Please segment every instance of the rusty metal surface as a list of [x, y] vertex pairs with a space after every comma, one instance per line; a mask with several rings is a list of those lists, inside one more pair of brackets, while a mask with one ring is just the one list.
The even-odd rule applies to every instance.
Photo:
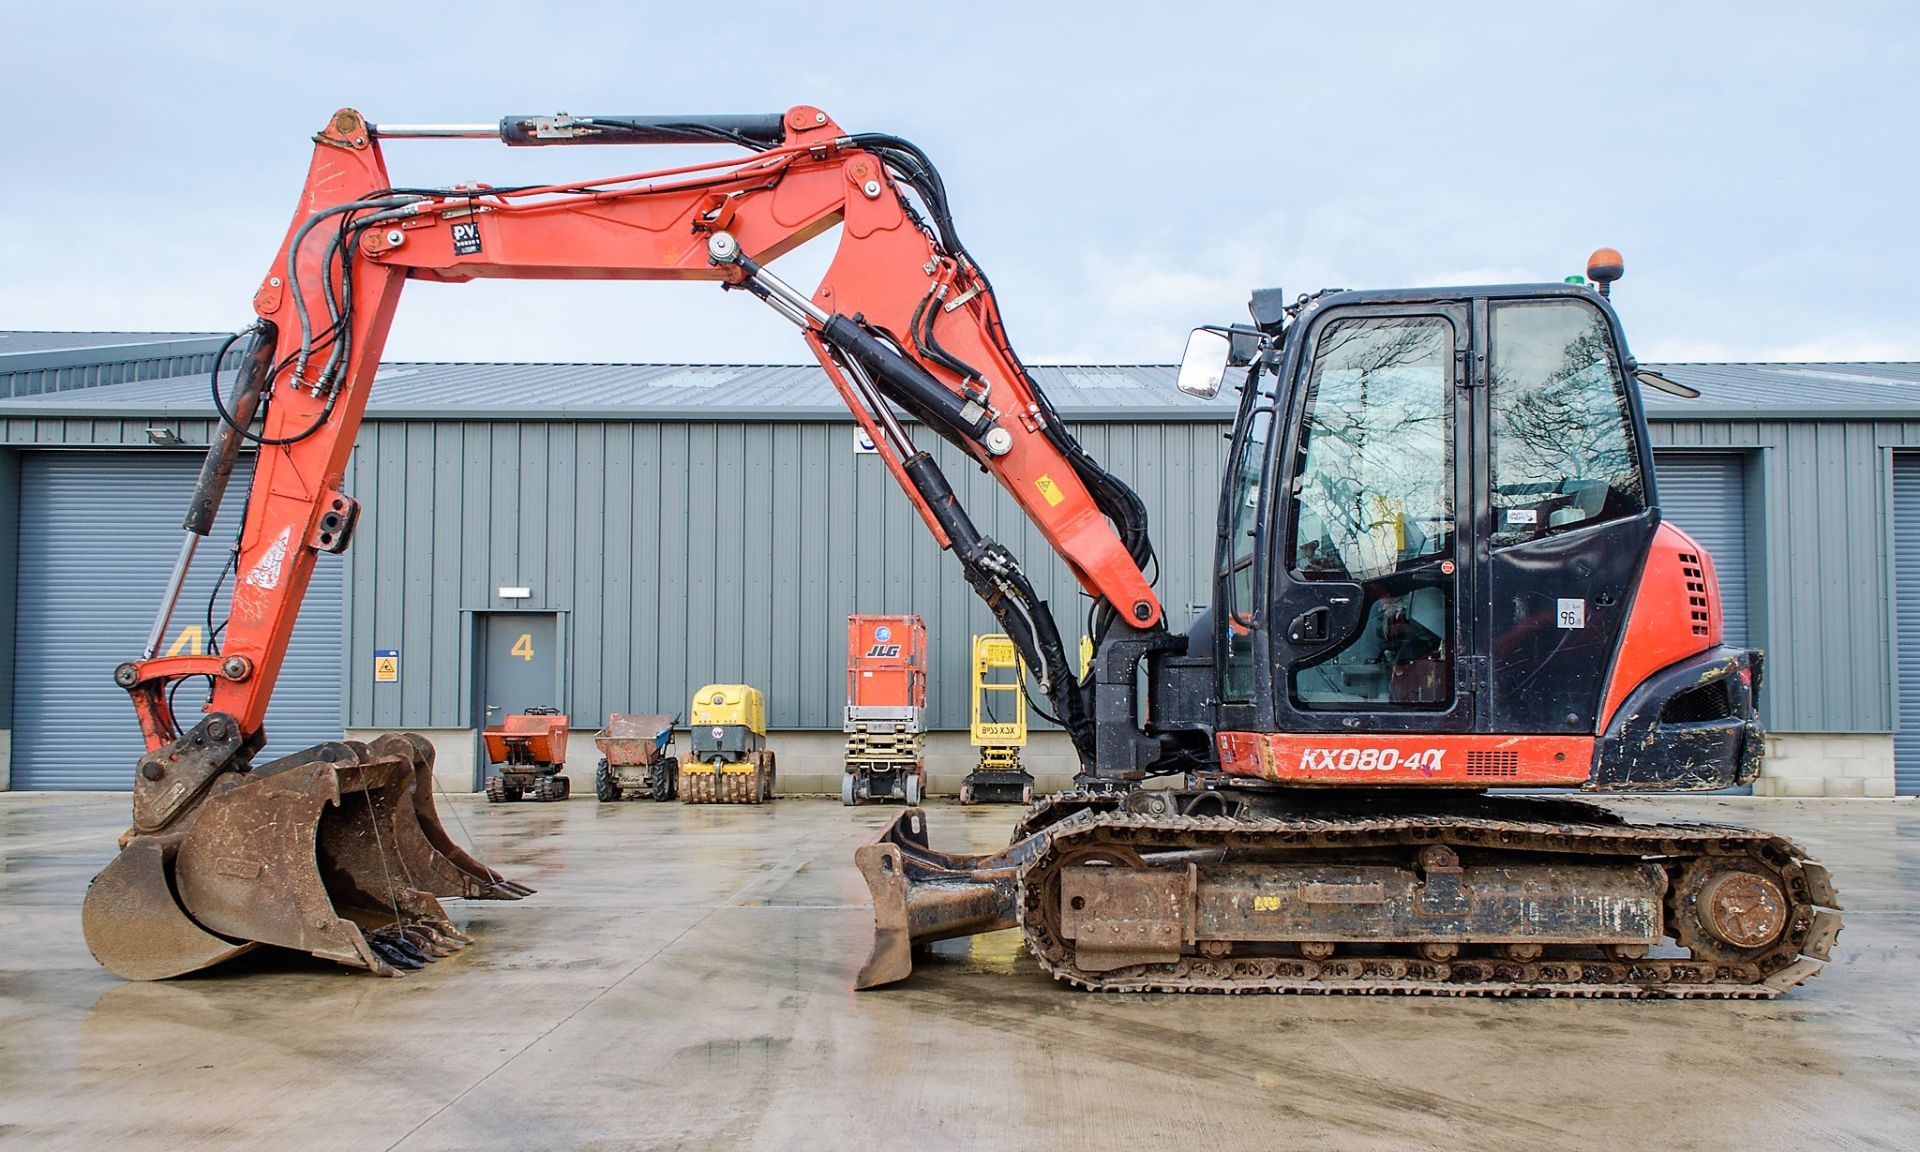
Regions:
[[917, 807], [901, 811], [875, 841], [856, 850], [855, 863], [867, 882], [873, 903], [875, 933], [871, 954], [855, 980], [857, 990], [904, 980], [911, 972], [914, 945], [1014, 927], [1020, 869], [1040, 844], [1030, 839], [988, 856], [961, 856], [934, 851], [928, 846], [925, 811]]
[[1009, 843], [1017, 843], [1045, 827], [1082, 811], [1117, 811], [1126, 799], [1125, 794], [1107, 791], [1064, 791], [1047, 795], [1034, 802], [1022, 816], [1009, 839]]
[[221, 772], [226, 770], [240, 750], [242, 739], [239, 725], [231, 716], [215, 714], [207, 716], [170, 746], [144, 754], [136, 768], [133, 792], [133, 828], [141, 834], [161, 831], [178, 818]]
[[131, 844], [91, 881], [82, 910], [83, 933], [90, 951], [102, 966], [130, 981], [166, 979], [210, 966], [253, 949], [255, 944], [218, 937], [197, 926], [178, 905], [166, 878], [170, 847], [156, 838], [144, 838]]
[[643, 767], [653, 764], [661, 755], [658, 735], [671, 729], [671, 718], [663, 714], [638, 714], [610, 713], [606, 727], [595, 735], [594, 742], [601, 755], [612, 768]]
[[1703, 921], [1710, 932], [1723, 942], [1737, 948], [1756, 948], [1772, 943], [1786, 927], [1788, 912], [1787, 902], [1777, 883], [1769, 877], [1745, 870], [1722, 872], [1703, 885], [1699, 905]]
[[1193, 902], [1194, 939], [1238, 941], [1378, 941], [1469, 940], [1482, 943], [1525, 941], [1541, 943], [1659, 943], [1666, 879], [1658, 865], [1636, 862], [1530, 865], [1516, 859], [1508, 863], [1466, 866], [1444, 897], [1436, 873], [1422, 877], [1415, 868], [1383, 864], [1198, 864]]
[[[1226, 817], [1154, 817], [1084, 810], [1046, 827], [1036, 839], [1045, 845], [1022, 868], [1020, 922], [1036, 958], [1055, 977], [1088, 989], [1131, 991], [1268, 991], [1637, 997], [1771, 998], [1816, 973], [1840, 928], [1837, 914], [1816, 909], [1803, 865], [1804, 852], [1782, 838], [1743, 829], [1711, 825], [1655, 825], [1459, 816], [1230, 818]], [[1775, 878], [1788, 904], [1777, 942], [1738, 952], [1711, 951], [1698, 943], [1708, 933], [1689, 903], [1669, 900], [1665, 931], [1692, 952], [1688, 956], [1627, 959], [1628, 950], [1551, 947], [1537, 959], [1516, 959], [1512, 954], [1466, 955], [1452, 941], [1377, 943], [1363, 954], [1342, 957], [1320, 940], [1305, 948], [1238, 953], [1217, 946], [1125, 966], [1090, 969], [1079, 963], [1075, 941], [1063, 933], [1068, 910], [1057, 902], [1087, 853], [1135, 853], [1147, 866], [1171, 856], [1192, 866], [1196, 853], [1272, 864], [1298, 854], [1398, 853], [1429, 863], [1445, 863], [1433, 849], [1469, 854], [1462, 877], [1471, 875], [1476, 854], [1539, 855], [1542, 875], [1557, 868], [1658, 865], [1677, 893], [1700, 888], [1694, 873], [1736, 868]]]
[[[453, 841], [437, 814], [433, 773], [435, 754], [432, 743], [416, 733], [391, 733], [379, 737], [368, 747], [374, 756], [404, 757], [413, 766], [414, 780], [410, 794], [412, 821], [395, 815], [395, 841], [403, 865], [412, 882], [435, 896], [495, 900], [519, 900], [533, 893], [533, 889], [509, 880], [485, 865]], [[406, 833], [417, 829], [418, 837]]]
[[130, 834], [119, 857], [97, 876], [83, 907], [83, 924], [97, 960], [127, 979], [160, 979], [207, 967], [262, 943], [291, 948], [384, 975], [397, 975], [461, 947], [469, 938], [450, 921], [437, 896], [518, 900], [532, 891], [501, 877], [452, 844], [432, 805], [432, 748], [420, 737], [393, 735], [371, 745], [335, 741], [248, 771], [222, 770], [177, 814], [164, 835]]

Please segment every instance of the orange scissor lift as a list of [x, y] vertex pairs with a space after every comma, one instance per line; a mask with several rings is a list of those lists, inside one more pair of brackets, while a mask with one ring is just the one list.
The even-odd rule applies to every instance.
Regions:
[[848, 618], [848, 687], [843, 729], [847, 736], [842, 792], [842, 803], [851, 806], [863, 800], [903, 799], [909, 806], [920, 804], [926, 788], [924, 759], [927, 641], [925, 624], [918, 615], [853, 615]]

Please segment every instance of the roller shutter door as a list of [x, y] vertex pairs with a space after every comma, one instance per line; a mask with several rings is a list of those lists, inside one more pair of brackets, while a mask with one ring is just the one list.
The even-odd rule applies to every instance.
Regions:
[[1664, 518], [1696, 539], [1713, 559], [1723, 607], [1725, 643], [1736, 646], [1748, 643], [1745, 459], [1740, 453], [1656, 452], [1656, 464], [1659, 495]]
[[1901, 795], [1920, 794], [1920, 453], [1896, 453], [1893, 464], [1894, 543], [1896, 578], [1894, 599], [1897, 678], [1897, 727], [1895, 735], [1895, 789]]
[[[15, 789], [130, 790], [134, 766], [144, 746], [129, 700], [110, 680], [115, 665], [140, 654], [182, 537], [180, 524], [202, 457], [197, 453], [104, 450], [26, 453], [21, 469], [12, 784]], [[337, 556], [321, 556], [265, 722], [271, 741], [261, 758], [271, 758], [342, 734], [342, 565]], [[243, 458], [214, 532], [203, 544], [161, 651], [204, 644], [208, 598], [238, 524], [251, 463]], [[176, 708], [184, 726], [196, 722], [204, 696], [204, 682], [188, 681], [178, 689]], [[224, 594], [213, 617], [217, 624], [226, 615]]]

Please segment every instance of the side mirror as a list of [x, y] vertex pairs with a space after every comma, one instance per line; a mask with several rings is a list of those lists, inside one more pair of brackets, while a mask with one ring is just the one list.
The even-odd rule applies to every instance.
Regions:
[[1220, 392], [1231, 350], [1231, 341], [1225, 333], [1200, 327], [1191, 332], [1181, 364], [1177, 382], [1178, 390], [1201, 399], [1211, 399]]
[[1643, 387], [1650, 387], [1668, 394], [1687, 399], [1698, 399], [1701, 394], [1698, 390], [1647, 369], [1638, 369], [1635, 374], [1638, 381]]

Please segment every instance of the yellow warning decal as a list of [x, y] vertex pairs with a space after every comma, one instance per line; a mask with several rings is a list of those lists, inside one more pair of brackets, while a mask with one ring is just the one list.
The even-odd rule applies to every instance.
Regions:
[[1253, 899], [1253, 910], [1257, 912], [1266, 911], [1279, 911], [1281, 907], [1281, 901], [1278, 896], [1268, 895], [1256, 895]]
[[1057, 507], [1065, 500], [1065, 495], [1049, 475], [1042, 474], [1033, 482], [1050, 507]]

